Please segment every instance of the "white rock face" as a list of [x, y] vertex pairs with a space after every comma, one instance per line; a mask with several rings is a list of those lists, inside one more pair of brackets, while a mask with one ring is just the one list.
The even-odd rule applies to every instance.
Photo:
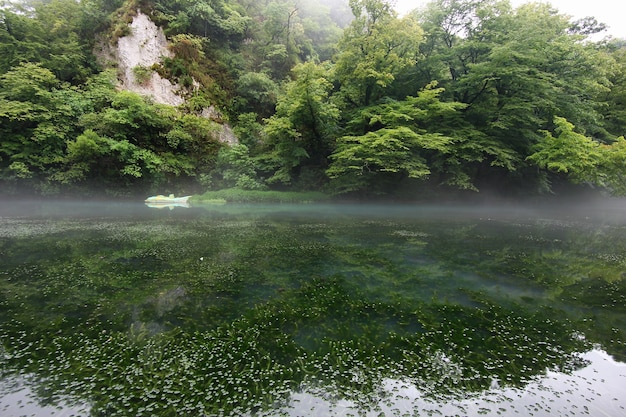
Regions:
[[[228, 124], [225, 123], [221, 125], [217, 138], [220, 142], [225, 143], [232, 145], [239, 143], [238, 139], [234, 133], [232, 129]], [[204, 108], [202, 112], [201, 111], [201, 116], [208, 119], [216, 121], [221, 121], [223, 117], [221, 113], [213, 106], [209, 106], [211, 107]]]
[[[117, 45], [109, 45], [104, 41], [100, 43], [94, 52], [105, 66], [117, 65], [118, 69], [118, 75], [120, 83], [119, 88], [137, 93], [141, 95], [151, 97], [155, 103], [177, 106], [184, 104], [185, 100], [181, 92], [182, 88], [161, 77], [158, 73], [152, 72], [147, 80], [137, 81], [133, 68], [139, 66], [149, 69], [153, 64], [160, 63], [164, 57], [174, 57], [168, 48], [168, 42], [162, 30], [153, 23], [148, 16], [138, 11], [130, 26], [131, 34], [118, 39]], [[232, 145], [238, 143], [237, 138], [229, 125], [223, 122], [221, 113], [212, 106], [202, 110], [201, 116], [214, 121], [220, 126], [216, 134], [216, 139]], [[199, 85], [194, 81], [194, 87], [198, 89]]]
[[140, 94], [152, 97], [156, 103], [167, 104], [176, 106], [183, 103], [185, 99], [177, 94], [179, 87], [173, 84], [168, 80], [162, 78], [154, 71], [146, 82], [140, 83], [136, 78], [132, 68], [139, 66], [150, 68], [153, 64], [161, 62], [162, 57], [172, 57], [171, 53], [167, 47], [168, 43], [163, 31], [152, 22], [147, 15], [138, 12], [130, 26], [132, 34], [118, 39], [117, 52], [117, 60], [121, 73], [122, 88]]

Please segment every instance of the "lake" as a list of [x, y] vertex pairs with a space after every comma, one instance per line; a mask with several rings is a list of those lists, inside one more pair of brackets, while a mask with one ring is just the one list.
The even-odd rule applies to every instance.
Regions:
[[482, 204], [401, 205], [367, 204], [249, 205], [223, 204], [158, 209], [132, 203], [0, 201], [0, 415], [5, 416], [399, 416], [484, 415], [489, 416], [626, 415], [626, 214], [625, 200], [554, 205]]

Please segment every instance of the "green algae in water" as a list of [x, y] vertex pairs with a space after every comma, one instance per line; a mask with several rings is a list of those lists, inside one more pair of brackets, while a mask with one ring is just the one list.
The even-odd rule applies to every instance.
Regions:
[[273, 211], [188, 210], [146, 214], [139, 218], [94, 217], [42, 219], [11, 218], [0, 234], [0, 250], [7, 261], [0, 268], [0, 337], [3, 347], [0, 364], [3, 377], [28, 374], [38, 401], [53, 403], [60, 398], [82, 398], [94, 415], [219, 415], [307, 413], [298, 402], [309, 402], [333, 414], [338, 404], [349, 404], [355, 411], [370, 415], [402, 409], [410, 414], [431, 410], [427, 404], [446, 404], [490, 392], [493, 388], [522, 391], [551, 373], [568, 374], [585, 368], [587, 361], [580, 355], [597, 345], [617, 358], [624, 358], [624, 291], [617, 248], [624, 246], [622, 226], [579, 222], [559, 223], [533, 220], [487, 219], [475, 215], [447, 217], [408, 213], [380, 216], [347, 207], [319, 207], [294, 213], [282, 205]]

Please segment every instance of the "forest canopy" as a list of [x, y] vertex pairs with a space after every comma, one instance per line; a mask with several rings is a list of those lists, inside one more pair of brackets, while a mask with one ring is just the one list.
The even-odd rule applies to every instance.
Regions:
[[[529, 3], [514, 9], [508, 0], [435, 0], [403, 17], [394, 12], [393, 1], [377, 0], [266, 0], [4, 0], [0, 9], [0, 186], [5, 193], [34, 192], [41, 194], [77, 193], [118, 195], [200, 191], [235, 187], [250, 190], [314, 190], [349, 196], [389, 195], [410, 198], [435, 190], [487, 190], [509, 194], [548, 192], [558, 183], [586, 184], [622, 196], [626, 191], [626, 39], [598, 38], [605, 27], [592, 17], [574, 22], [547, 3]], [[172, 54], [154, 67], [133, 69], [138, 80], [154, 72], [185, 88], [183, 105], [158, 104], [149, 97], [121, 89], [118, 70], [96, 55], [101, 42], [113, 44], [129, 33], [129, 23], [141, 11], [164, 30]], [[233, 129], [237, 144], [220, 140], [223, 129]], [[218, 109], [207, 117], [208, 108]]]

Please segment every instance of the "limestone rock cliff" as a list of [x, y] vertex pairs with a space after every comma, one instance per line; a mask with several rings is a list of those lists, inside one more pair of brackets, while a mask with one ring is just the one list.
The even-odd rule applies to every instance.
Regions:
[[[121, 88], [144, 95], [152, 97], [155, 102], [177, 106], [184, 103], [184, 98], [179, 95], [182, 91], [179, 86], [173, 84], [169, 81], [150, 69], [152, 65], [160, 63], [163, 57], [171, 57], [172, 55], [168, 48], [168, 42], [161, 28], [157, 27], [145, 14], [138, 12], [130, 26], [131, 33], [118, 39], [115, 54], [120, 76]], [[138, 69], [145, 71], [147, 74], [145, 79], [137, 79]]]
[[[135, 92], [142, 95], [151, 97], [155, 103], [177, 106], [185, 103], [184, 96], [186, 92], [181, 86], [174, 84], [151, 69], [152, 65], [161, 63], [164, 57], [173, 57], [169, 44], [162, 30], [144, 13], [138, 10], [129, 27], [131, 33], [118, 39], [116, 45], [109, 45], [101, 44], [97, 53], [104, 66], [116, 66], [118, 70], [118, 76], [121, 89]], [[221, 128], [217, 135], [218, 140], [231, 144], [239, 142], [228, 124], [220, 122]], [[220, 113], [212, 106], [202, 111], [202, 116], [218, 122], [221, 118]]]

